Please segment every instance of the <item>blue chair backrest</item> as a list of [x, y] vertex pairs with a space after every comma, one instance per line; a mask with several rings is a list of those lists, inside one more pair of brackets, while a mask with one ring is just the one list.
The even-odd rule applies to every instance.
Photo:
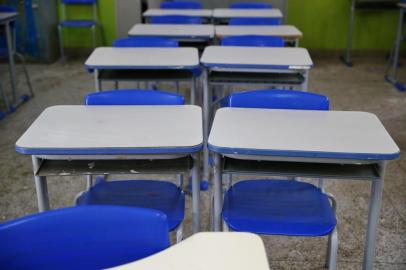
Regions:
[[272, 4], [268, 3], [259, 3], [243, 2], [239, 2], [237, 3], [233, 3], [229, 5], [229, 8], [234, 9], [268, 9], [272, 8]]
[[79, 206], [49, 211], [20, 218], [0, 225], [0, 269], [57, 269], [61, 270], [68, 269], [104, 269], [130, 262], [152, 255], [169, 247], [169, 241], [167, 217], [164, 213], [156, 210], [132, 207], [114, 206]]
[[281, 23], [281, 19], [279, 18], [259, 18], [248, 17], [244, 18], [234, 18], [229, 20], [228, 24], [231, 25], [280, 25]]
[[202, 24], [202, 20], [203, 21], [201, 17], [192, 16], [178, 15], [164, 15], [160, 16], [152, 16], [149, 21], [153, 24]]
[[160, 3], [160, 8], [163, 9], [202, 9], [202, 7], [201, 3], [197, 2], [189, 1], [176, 1], [172, 2], [167, 1]]
[[96, 4], [97, 0], [62, 0], [62, 3], [66, 5], [91, 5]]
[[234, 93], [222, 99], [220, 103], [221, 107], [231, 107], [252, 108], [275, 109], [285, 109], [308, 110], [329, 110], [329, 101], [328, 97], [314, 93], [288, 90], [254, 90], [250, 91], [246, 91]]
[[116, 39], [113, 43], [113, 47], [179, 47], [178, 41], [166, 38], [154, 37], [128, 37], [130, 38]]
[[166, 92], [155, 90], [114, 90], [110, 91], [107, 91], [91, 93], [86, 96], [85, 101], [86, 105], [184, 105], [184, 97], [180, 95], [173, 93]]
[[284, 42], [283, 38], [279, 37], [270, 36], [248, 35], [242, 35], [240, 36], [234, 36], [226, 37], [221, 40], [221, 46], [245, 46], [266, 47], [284, 47]]
[[0, 12], [17, 12], [17, 9], [14, 7], [6, 5], [0, 5]]

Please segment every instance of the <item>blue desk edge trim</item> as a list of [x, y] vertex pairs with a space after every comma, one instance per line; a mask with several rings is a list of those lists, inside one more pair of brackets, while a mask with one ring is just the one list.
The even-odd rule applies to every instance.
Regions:
[[[223, 64], [209, 63], [201, 62], [201, 63], [204, 67], [211, 68], [239, 68], [244, 69], [242, 68], [259, 69], [280, 69], [287, 70], [291, 69], [289, 68], [290, 66], [297, 67], [299, 66], [294, 65], [287, 66], [281, 65], [256, 65], [252, 64], [248, 65], [230, 64]], [[300, 69], [296, 68], [292, 68], [291, 70], [307, 70], [307, 68], [306, 67], [309, 69], [313, 68], [314, 65], [309, 65], [309, 66], [300, 66], [304, 68]]]
[[297, 151], [275, 150], [263, 150], [253, 149], [233, 148], [219, 147], [209, 144], [208, 145], [208, 150], [221, 154], [249, 155], [268, 156], [294, 157], [313, 158], [339, 159], [378, 160], [392, 160], [397, 158], [401, 155], [399, 150], [397, 153], [389, 154], [380, 154], [358, 153], [357, 154], [351, 153], [345, 153], [323, 152]]
[[20, 147], [16, 145], [15, 148], [18, 153], [29, 155], [128, 155], [134, 155], [141, 154], [139, 155], [152, 154], [172, 154], [193, 153], [201, 151], [203, 147], [203, 143], [195, 146], [187, 147], [165, 148], [106, 148], [84, 149], [76, 149], [72, 150], [62, 149], [42, 149], [28, 148]]
[[199, 70], [201, 66], [200, 65], [200, 64], [193, 66], [170, 66], [172, 67], [164, 66], [136, 66], [132, 67], [128, 66], [100, 66], [86, 65], [85, 63], [86, 70], [91, 73], [92, 72], [96, 69], [101, 70], [188, 70], [192, 71]]

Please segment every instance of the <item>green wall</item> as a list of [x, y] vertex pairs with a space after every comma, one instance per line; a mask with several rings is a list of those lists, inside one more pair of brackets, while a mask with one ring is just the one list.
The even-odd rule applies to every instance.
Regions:
[[[350, 0], [289, 0], [288, 19], [288, 23], [295, 25], [303, 32], [304, 36], [300, 44], [303, 47], [314, 49], [341, 49], [346, 46], [348, 22], [350, 11]], [[356, 13], [353, 40], [353, 49], [387, 49], [391, 47], [395, 38], [399, 11], [395, 10], [388, 11], [360, 11]]]
[[[115, 0], [98, 0], [98, 18], [103, 30], [104, 36], [102, 39], [99, 29], [97, 33], [98, 40], [97, 45], [99, 46], [109, 44], [111, 44], [115, 37], [116, 26], [115, 23]], [[72, 47], [83, 48], [92, 46], [92, 41], [89, 28], [77, 29], [79, 28], [63, 28], [64, 36], [64, 42], [66, 47]], [[67, 18], [72, 19], [87, 19], [92, 18], [92, 9], [88, 6], [66, 6], [66, 12]], [[59, 4], [58, 8], [59, 10], [59, 16], [61, 16], [61, 5]]]
[[[350, 0], [289, 0], [288, 19], [288, 23], [295, 25], [303, 32], [304, 37], [301, 41], [300, 45], [310, 49], [340, 49], [344, 48], [346, 44], [350, 4]], [[355, 26], [353, 44], [354, 49], [375, 49], [385, 50], [391, 47], [395, 38], [398, 16], [398, 11], [362, 11], [358, 13], [355, 19]], [[105, 44], [111, 44], [115, 36], [115, 0], [100, 0], [99, 3], [99, 19], [102, 24], [105, 35]], [[66, 47], [91, 47], [91, 39], [88, 33], [89, 29], [65, 29]], [[81, 6], [79, 7], [70, 7], [67, 11], [68, 16], [72, 18], [82, 18], [87, 16], [91, 16], [91, 9]], [[97, 44], [102, 45], [101, 40]]]

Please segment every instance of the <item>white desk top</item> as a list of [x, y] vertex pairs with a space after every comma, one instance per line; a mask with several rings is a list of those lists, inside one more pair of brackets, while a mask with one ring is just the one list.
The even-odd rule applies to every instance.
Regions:
[[34, 155], [52, 155], [56, 154], [65, 155], [83, 155], [92, 154], [96, 155], [109, 154], [138, 154], [189, 153], [199, 151], [203, 142], [202, 133], [202, 113], [200, 107], [191, 105], [177, 106], [100, 106], [66, 105], [50, 107], [43, 111], [16, 143], [16, 149], [19, 153]]
[[167, 249], [161, 252], [141, 260], [131, 263], [113, 268], [110, 270], [208, 270], [246, 270], [250, 269], [261, 270], [270, 270], [264, 245], [260, 237], [254, 234], [233, 232], [228, 233], [220, 232], [206, 232], [204, 233], [198, 233]]
[[100, 47], [95, 49], [86, 61], [85, 66], [89, 69], [194, 69], [199, 67], [199, 61], [198, 50], [195, 48], [124, 48]]
[[278, 36], [286, 38], [302, 38], [302, 32], [298, 30], [295, 26], [287, 25], [263, 26], [247, 26], [219, 25], [215, 27], [215, 33], [217, 37], [223, 37], [243, 35], [255, 35], [274, 36]]
[[214, 9], [213, 13], [213, 17], [216, 18], [241, 18], [245, 17], [270, 18], [282, 18], [283, 16], [282, 12], [278, 9], [237, 9], [221, 8], [217, 8], [219, 9]]
[[393, 159], [399, 156], [399, 149], [377, 117], [373, 114], [364, 112], [338, 111], [313, 111], [291, 110], [250, 109], [238, 108], [224, 108], [217, 110], [208, 142], [210, 150], [225, 154], [243, 154], [250, 155], [294, 157], [329, 158], [385, 160]]
[[204, 51], [200, 61], [204, 66], [214, 68], [238, 68], [242, 69], [246, 68], [259, 69], [308, 69], [312, 67], [313, 63], [307, 50], [303, 48], [294, 48], [286, 47], [282, 48], [268, 47], [254, 47], [220, 46], [207, 46]]
[[15, 20], [15, 19], [18, 15], [18, 13], [14, 12], [0, 12], [0, 23], [7, 22], [5, 21]]
[[128, 35], [131, 36], [160, 36], [178, 38], [214, 38], [214, 26], [206, 24], [199, 25], [189, 24], [136, 24], [129, 30]]
[[187, 16], [208, 17], [212, 17], [213, 11], [209, 9], [149, 9], [143, 13], [144, 18], [145, 17], [157, 16], [172, 15], [183, 15]]

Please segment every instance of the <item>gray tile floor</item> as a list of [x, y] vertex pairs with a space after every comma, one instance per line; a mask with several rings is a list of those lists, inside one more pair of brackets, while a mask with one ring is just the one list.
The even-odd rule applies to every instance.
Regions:
[[[16, 153], [13, 144], [45, 107], [60, 104], [81, 104], [86, 93], [91, 92], [94, 88], [92, 75], [86, 72], [83, 65], [84, 59], [73, 59], [64, 65], [58, 63], [47, 65], [30, 65], [29, 69], [37, 96], [0, 122], [0, 222], [36, 212], [36, 200], [30, 158]], [[310, 91], [324, 94], [330, 97], [333, 110], [356, 110], [373, 112], [380, 118], [401, 149], [406, 151], [406, 93], [398, 92], [383, 80], [385, 65], [384, 58], [355, 59], [355, 68], [347, 68], [334, 58], [315, 58], [315, 67], [310, 74]], [[406, 159], [403, 154], [399, 159], [390, 163], [387, 171], [377, 243], [375, 269], [406, 269]], [[326, 183], [327, 191], [335, 195], [338, 201], [338, 222], [339, 240], [338, 269], [361, 269], [370, 187], [370, 183], [361, 181], [330, 180]], [[327, 240], [323, 238], [294, 238], [267, 236], [263, 238], [268, 252], [271, 269], [323, 269]], [[84, 177], [72, 177], [70, 178], [48, 178], [49, 190], [52, 207], [56, 208], [71, 205], [75, 194], [85, 187]], [[208, 210], [209, 193], [205, 191], [202, 195], [203, 213], [203, 230], [208, 230]], [[5, 89], [9, 88], [7, 67], [0, 64], [0, 79]], [[185, 227], [186, 236], [190, 235], [190, 216], [188, 211]], [[403, 66], [398, 76], [406, 83], [406, 68]], [[23, 77], [20, 75], [20, 89], [25, 87]], [[105, 89], [113, 86], [106, 84]], [[190, 197], [187, 204], [189, 210]]]

